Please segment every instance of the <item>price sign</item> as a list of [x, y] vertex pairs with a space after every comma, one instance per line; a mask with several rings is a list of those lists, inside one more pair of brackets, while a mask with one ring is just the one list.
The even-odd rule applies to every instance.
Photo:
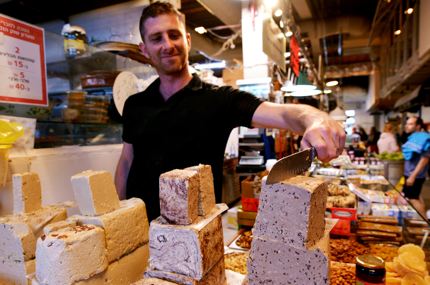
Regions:
[[46, 72], [44, 42], [44, 30], [40, 28], [9, 17], [0, 13], [0, 102], [48, 106], [48, 100], [47, 95]]

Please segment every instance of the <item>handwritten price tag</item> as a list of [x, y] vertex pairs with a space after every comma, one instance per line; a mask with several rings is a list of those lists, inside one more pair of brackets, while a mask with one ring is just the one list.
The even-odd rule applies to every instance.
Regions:
[[0, 13], [0, 101], [13, 103], [48, 106], [44, 42], [44, 30], [40, 28], [9, 17]]

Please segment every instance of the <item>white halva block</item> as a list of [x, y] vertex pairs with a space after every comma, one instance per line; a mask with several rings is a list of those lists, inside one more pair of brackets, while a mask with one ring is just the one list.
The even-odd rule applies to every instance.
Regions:
[[130, 198], [132, 199], [120, 201], [120, 208], [109, 213], [97, 217], [75, 216], [73, 217], [78, 220], [80, 224], [90, 224], [102, 227], [105, 231], [107, 250], [107, 255], [109, 263], [118, 259], [132, 251], [143, 244], [147, 243], [149, 239], [149, 225], [146, 213], [145, 203], [140, 198]]
[[88, 170], [72, 176], [71, 180], [75, 198], [78, 204], [81, 214], [87, 216], [95, 216], [107, 213], [115, 210], [119, 208], [119, 200], [113, 180], [112, 175], [106, 171], [96, 171]]
[[90, 225], [78, 226], [60, 229], [38, 239], [36, 251], [36, 275], [38, 282], [42, 284], [69, 285], [81, 280], [87, 279], [105, 270], [108, 265], [106, 254], [106, 248], [104, 230], [98, 227]]
[[253, 238], [250, 254], [248, 261], [248, 276], [250, 285], [264, 284], [265, 285], [294, 284], [298, 285], [311, 284], [325, 285], [330, 283], [329, 274], [329, 232], [327, 231], [319, 241], [313, 247], [300, 249], [288, 245], [282, 241], [268, 240], [256, 237]]
[[123, 257], [119, 260], [112, 263], [108, 266], [107, 270], [90, 278], [91, 279], [84, 280], [74, 283], [74, 285], [123, 285], [130, 284], [137, 281], [142, 278], [146, 268], [149, 256], [149, 244], [144, 244], [146, 245], [141, 246], [129, 254]]
[[12, 262], [14, 263], [6, 262], [0, 262], [0, 285], [26, 285], [30, 283], [28, 276], [33, 274], [35, 271], [35, 259], [23, 262]]
[[301, 176], [297, 176], [279, 183], [270, 185], [266, 184], [263, 188], [261, 192], [258, 212], [253, 232], [253, 236], [268, 240], [282, 241], [287, 244], [298, 248], [302, 248], [312, 246], [321, 239], [324, 233], [325, 225], [324, 215], [327, 196], [327, 189], [326, 184], [323, 180], [316, 178]]
[[151, 270], [156, 270], [176, 273], [191, 277], [197, 280], [201, 280], [206, 273], [222, 258], [224, 249], [222, 226], [220, 213], [226, 208], [225, 206], [215, 207], [212, 214], [205, 218], [199, 217], [196, 223], [187, 226], [181, 225], [170, 225], [161, 216], [150, 223], [150, 266]]
[[40, 209], [42, 200], [41, 193], [41, 186], [39, 177], [37, 173], [29, 172], [24, 172], [26, 173], [13, 174], [12, 178], [13, 192], [13, 212], [16, 214], [21, 213], [32, 212]]
[[33, 233], [28, 225], [24, 223], [17, 219], [13, 219], [13, 217], [4, 217], [0, 219], [0, 264], [4, 261], [19, 262], [23, 263], [35, 257], [36, 239]]
[[43, 231], [45, 235], [47, 235], [52, 232], [55, 231], [70, 227], [74, 227], [78, 225], [77, 222], [77, 221], [74, 217], [70, 217], [65, 220], [49, 224], [43, 228]]
[[52, 206], [47, 206], [40, 209], [36, 211], [28, 213], [23, 213], [16, 216], [25, 223], [29, 225], [34, 234], [36, 239], [43, 235], [43, 231], [44, 227], [52, 223], [53, 223], [67, 219], [67, 212], [65, 207], [54, 205], [50, 205]]
[[170, 224], [188, 225], [194, 222], [198, 216], [198, 206], [199, 184], [199, 176], [197, 172], [188, 170], [179, 170], [177, 169], [161, 174], [159, 180], [159, 188], [160, 208], [161, 216], [167, 220]]

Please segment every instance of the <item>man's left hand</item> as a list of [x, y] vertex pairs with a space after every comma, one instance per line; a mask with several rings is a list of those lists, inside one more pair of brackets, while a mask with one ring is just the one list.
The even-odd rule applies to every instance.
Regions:
[[413, 176], [409, 176], [407, 180], [406, 181], [406, 185], [409, 186], [413, 186], [413, 185], [415, 181], [415, 177]]
[[327, 162], [339, 156], [343, 152], [346, 138], [345, 132], [342, 126], [336, 121], [332, 119], [327, 116], [327, 117], [317, 121], [312, 124], [305, 130], [301, 144], [301, 148], [308, 148], [312, 146], [315, 147], [319, 159], [324, 162]]

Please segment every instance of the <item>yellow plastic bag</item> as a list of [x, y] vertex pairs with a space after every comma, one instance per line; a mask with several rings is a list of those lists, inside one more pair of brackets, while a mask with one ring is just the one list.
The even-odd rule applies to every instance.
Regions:
[[24, 134], [24, 128], [21, 124], [14, 122], [8, 122], [10, 121], [0, 119], [0, 145], [11, 145], [20, 137]]
[[24, 134], [24, 128], [21, 124], [14, 122], [8, 122], [10, 121], [0, 119], [0, 186], [4, 186], [6, 183], [8, 171], [9, 151], [15, 141], [19, 138]]

